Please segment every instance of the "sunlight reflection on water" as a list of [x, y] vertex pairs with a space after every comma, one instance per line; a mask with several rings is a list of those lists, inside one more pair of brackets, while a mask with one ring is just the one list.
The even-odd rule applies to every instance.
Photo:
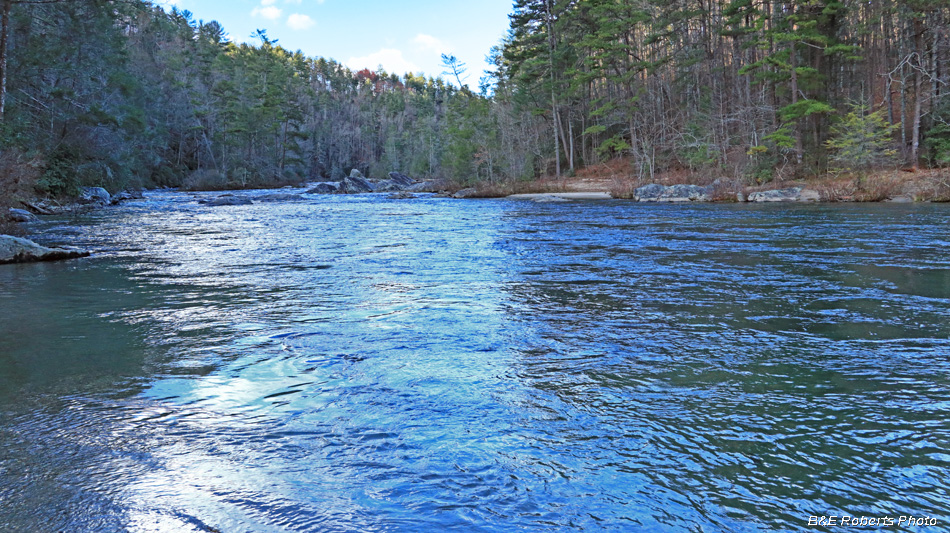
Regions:
[[944, 206], [645, 206], [622, 201], [538, 205], [520, 201], [387, 200], [376, 196], [312, 197], [300, 202], [212, 208], [198, 205], [191, 195], [163, 192], [124, 207], [40, 223], [43, 237], [91, 247], [97, 254], [79, 262], [0, 268], [0, 482], [0, 530], [251, 531], [627, 529], [762, 531], [803, 529], [810, 514], [929, 514], [950, 520], [950, 411], [950, 251], [944, 246], [950, 213]]

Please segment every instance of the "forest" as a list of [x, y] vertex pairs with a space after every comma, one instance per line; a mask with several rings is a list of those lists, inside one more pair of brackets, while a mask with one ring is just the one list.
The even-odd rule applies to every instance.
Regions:
[[[218, 22], [196, 21], [188, 11], [167, 10], [139, 0], [1, 0], [0, 11], [0, 180], [7, 198], [17, 194], [68, 195], [87, 184], [114, 190], [130, 187], [247, 188], [341, 178], [353, 168], [373, 177], [396, 170], [419, 178], [436, 177], [467, 185], [573, 175], [581, 169], [622, 157], [628, 164], [630, 178], [646, 184], [664, 172], [687, 171], [763, 184], [773, 179], [880, 168], [933, 168], [950, 165], [950, 3], [946, 0], [663, 0], [515, 0], [508, 34], [487, 55], [494, 68], [479, 79], [477, 92], [462, 86], [457, 76], [432, 77], [367, 69], [354, 71], [335, 61], [284, 49], [259, 29], [252, 44], [233, 42]], [[451, 56], [445, 58], [449, 71], [466, 68]]]

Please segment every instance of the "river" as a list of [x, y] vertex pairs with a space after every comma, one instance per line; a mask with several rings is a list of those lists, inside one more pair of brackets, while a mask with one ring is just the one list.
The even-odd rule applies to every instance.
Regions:
[[95, 251], [91, 258], [57, 263], [0, 266], [0, 531], [514, 531], [835, 531], [807, 527], [810, 516], [929, 516], [950, 529], [950, 207], [943, 205], [646, 205], [623, 201], [548, 203], [509, 200], [387, 199], [381, 195], [313, 196], [301, 201], [207, 208], [185, 193], [153, 192], [144, 201], [34, 224], [38, 242], [75, 244]]

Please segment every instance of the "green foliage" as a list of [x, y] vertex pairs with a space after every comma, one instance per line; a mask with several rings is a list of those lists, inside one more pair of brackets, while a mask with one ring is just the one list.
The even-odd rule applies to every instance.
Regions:
[[932, 119], [932, 125], [927, 132], [927, 145], [930, 151], [930, 156], [933, 163], [941, 167], [950, 166], [950, 98], [945, 97], [940, 105], [938, 105]]
[[627, 151], [631, 148], [630, 144], [619, 134], [611, 137], [602, 142], [596, 149], [599, 156], [603, 159], [608, 159], [615, 156], [620, 155]]
[[776, 167], [779, 165], [779, 158], [775, 153], [757, 152], [751, 157], [749, 166], [745, 173], [745, 177], [755, 184], [764, 184], [772, 181], [775, 176]]
[[790, 150], [794, 148], [796, 143], [791, 127], [788, 125], [784, 125], [765, 137], [763, 139], [774, 145], [779, 149], [784, 150]]
[[836, 110], [826, 103], [815, 100], [800, 100], [797, 102], [784, 107], [778, 112], [783, 121], [790, 122], [815, 114], [828, 113], [832, 113]]
[[79, 193], [79, 177], [75, 169], [76, 165], [76, 161], [67, 154], [57, 154], [48, 162], [42, 175], [36, 185], [38, 192], [53, 196], [73, 196]]
[[[890, 157], [889, 147], [874, 144], [889, 138], [892, 127], [880, 122], [880, 114], [856, 110], [832, 129], [832, 122], [849, 98], [870, 99], [865, 81], [895, 68], [898, 50], [938, 41], [950, 9], [937, 0], [862, 4], [833, 0], [801, 0], [796, 2], [613, 0], [515, 0], [509, 35], [489, 54], [495, 70], [481, 81], [479, 96], [461, 86], [463, 67], [456, 58], [446, 57], [453, 80], [365, 69], [354, 71], [337, 62], [284, 49], [262, 31], [256, 44], [229, 42], [219, 23], [195, 21], [189, 12], [163, 10], [142, 0], [119, 2], [15, 2], [11, 19], [8, 108], [0, 125], [0, 146], [29, 150], [48, 163], [39, 185], [46, 194], [65, 194], [87, 183], [118, 189], [131, 184], [218, 187], [272, 186], [294, 180], [344, 177], [343, 170], [356, 167], [378, 176], [395, 169], [417, 177], [447, 177], [461, 182], [536, 177], [553, 161], [578, 167], [618, 156], [630, 156], [640, 179], [682, 164], [696, 170], [717, 164], [762, 183], [780, 165], [817, 166], [831, 149], [836, 166], [883, 165]], [[937, 164], [950, 164], [950, 102], [931, 109], [925, 100], [924, 144]], [[911, 66], [905, 66], [898, 97], [912, 103]], [[950, 82], [942, 70], [934, 88]]]
[[832, 161], [842, 170], [866, 170], [874, 167], [893, 163], [897, 153], [892, 147], [892, 135], [899, 126], [888, 124], [883, 109], [869, 114], [866, 106], [859, 104], [852, 104], [850, 112], [838, 123], [832, 127], [832, 137], [826, 142], [826, 146], [832, 153]]

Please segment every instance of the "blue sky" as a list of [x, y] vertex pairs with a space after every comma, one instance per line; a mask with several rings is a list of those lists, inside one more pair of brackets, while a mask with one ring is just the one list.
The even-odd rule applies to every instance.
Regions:
[[216, 20], [222, 24], [233, 42], [252, 42], [250, 36], [256, 28], [266, 29], [269, 37], [285, 48], [302, 51], [308, 56], [320, 56], [337, 60], [354, 69], [384, 67], [387, 71], [402, 74], [409, 71], [437, 77], [442, 71], [440, 53], [454, 54], [468, 65], [468, 84], [474, 89], [487, 66], [485, 58], [491, 47], [498, 43], [508, 28], [508, 14], [512, 8], [512, 0], [453, 1], [449, 0], [416, 0], [405, 2], [378, 0], [154, 0], [157, 4], [170, 5], [192, 12], [196, 20]]

